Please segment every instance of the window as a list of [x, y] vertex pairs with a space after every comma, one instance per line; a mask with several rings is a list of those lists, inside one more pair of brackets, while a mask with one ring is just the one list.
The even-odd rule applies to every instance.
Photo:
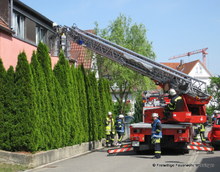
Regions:
[[23, 16], [20, 14], [16, 12], [14, 12], [13, 15], [13, 30], [15, 31], [15, 35], [20, 38], [23, 39], [24, 39], [24, 18], [25, 20], [24, 16]]
[[202, 68], [203, 67], [199, 66], [199, 71], [201, 75], [202, 73]]
[[216, 125], [220, 125], [220, 118], [218, 118], [216, 122]]
[[201, 66], [197, 66], [196, 69], [195, 73], [198, 74], [202, 74], [202, 67]]
[[29, 18], [25, 18], [25, 40], [29, 41], [28, 42], [36, 44], [36, 32], [35, 27], [36, 29], [36, 23], [30, 19]]
[[36, 43], [38, 46], [39, 42], [47, 43], [46, 42], [46, 29], [40, 26], [36, 26]]

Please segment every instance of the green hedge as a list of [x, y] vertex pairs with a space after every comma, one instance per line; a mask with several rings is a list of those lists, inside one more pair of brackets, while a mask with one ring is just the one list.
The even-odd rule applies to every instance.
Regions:
[[35, 54], [34, 51], [30, 65], [24, 52], [18, 56], [18, 62], [15, 71], [12, 66], [6, 71], [0, 59], [0, 149], [11, 151], [28, 151], [32, 152], [42, 150], [47, 150], [77, 144], [84, 142], [98, 140], [105, 136], [105, 129], [104, 122], [107, 112], [112, 109], [112, 103], [110, 94], [108, 81], [104, 79], [97, 80], [94, 73], [86, 70], [81, 66], [77, 68], [70, 66], [63, 53], [60, 54], [58, 62], [52, 70], [51, 65], [51, 60], [46, 45], [40, 43]]

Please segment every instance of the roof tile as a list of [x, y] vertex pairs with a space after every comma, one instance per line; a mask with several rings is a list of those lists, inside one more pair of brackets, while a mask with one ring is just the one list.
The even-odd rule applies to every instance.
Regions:
[[189, 74], [195, 65], [199, 62], [210, 75], [211, 75], [207, 68], [202, 64], [200, 60], [196, 60], [191, 62], [185, 63], [184, 62], [181, 66], [180, 63], [168, 63], [164, 62], [160, 63], [163, 64], [167, 66], [180, 71], [184, 73]]
[[11, 30], [6, 22], [0, 17], [0, 26], [1, 26], [6, 29], [9, 30]]
[[[77, 44], [78, 43], [71, 42], [71, 47], [70, 52], [71, 56], [70, 58], [75, 61], [76, 61], [76, 66], [82, 65], [87, 69], [91, 69], [92, 65], [91, 55], [87, 49], [87, 48], [84, 47]], [[86, 31], [91, 33], [95, 33], [95, 31], [93, 30], [86, 30]]]

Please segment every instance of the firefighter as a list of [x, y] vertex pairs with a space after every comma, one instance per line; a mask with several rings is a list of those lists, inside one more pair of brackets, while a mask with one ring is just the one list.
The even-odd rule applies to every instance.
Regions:
[[198, 140], [199, 128], [200, 127], [196, 124], [195, 123], [193, 127], [194, 131], [194, 135], [193, 139], [196, 140]]
[[182, 110], [183, 106], [183, 102], [182, 97], [177, 94], [175, 90], [176, 89], [171, 88], [168, 93], [169, 93], [169, 98], [171, 99], [169, 104], [166, 107], [165, 105], [165, 109], [164, 114], [166, 119], [168, 119], [170, 116], [170, 112], [174, 111], [178, 111], [177, 112]]
[[113, 145], [114, 141], [115, 129], [114, 120], [112, 114], [112, 112], [108, 112], [108, 115], [106, 119], [106, 146], [108, 147], [115, 146]]
[[211, 116], [212, 120], [212, 124], [214, 124], [215, 120], [216, 120], [218, 111], [216, 110], [214, 110], [213, 113], [212, 118]]
[[155, 159], [161, 158], [161, 148], [160, 144], [162, 136], [162, 132], [161, 121], [158, 119], [159, 117], [157, 113], [153, 113], [152, 115], [153, 121], [151, 125], [152, 125], [152, 130], [151, 141], [154, 146], [155, 156], [152, 158], [157, 158]]
[[115, 124], [118, 137], [118, 140], [117, 145], [120, 146], [121, 146], [122, 141], [125, 131], [124, 116], [125, 115], [121, 114], [117, 117], [116, 122], [116, 124]]
[[198, 128], [200, 136], [202, 142], [205, 142], [206, 141], [204, 133], [205, 133], [205, 126], [202, 122], [201, 125], [200, 123]]

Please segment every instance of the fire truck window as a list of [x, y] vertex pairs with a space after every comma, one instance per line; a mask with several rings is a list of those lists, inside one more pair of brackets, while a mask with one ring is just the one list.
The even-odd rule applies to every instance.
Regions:
[[220, 125], [220, 118], [218, 118], [216, 122], [216, 125]]
[[192, 112], [192, 115], [199, 115], [200, 113], [199, 112], [199, 108], [197, 107], [190, 107], [189, 105], [189, 111]]

